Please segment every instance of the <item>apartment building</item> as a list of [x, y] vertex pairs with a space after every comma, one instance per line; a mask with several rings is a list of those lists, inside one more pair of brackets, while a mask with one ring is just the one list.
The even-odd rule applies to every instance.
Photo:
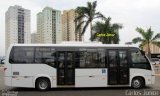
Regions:
[[54, 9], [50, 7], [46, 7], [41, 11], [43, 12], [39, 12], [37, 15], [37, 43], [61, 43], [62, 39], [61, 23], [61, 11]]
[[75, 32], [75, 19], [77, 16], [77, 15], [74, 9], [70, 9], [72, 10], [64, 10], [62, 16], [62, 35], [63, 39], [61, 40], [66, 41], [83, 41], [83, 37], [81, 35], [80, 37], [80, 32]]
[[10, 6], [6, 12], [5, 15], [5, 49], [7, 50], [10, 45], [10, 44], [19, 43], [31, 43], [30, 30], [30, 10], [22, 8], [22, 6], [14, 5], [16, 6]]

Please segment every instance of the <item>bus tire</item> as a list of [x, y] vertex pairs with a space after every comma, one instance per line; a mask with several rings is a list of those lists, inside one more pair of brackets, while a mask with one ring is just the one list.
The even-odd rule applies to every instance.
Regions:
[[49, 79], [47, 78], [42, 77], [44, 78], [38, 78], [36, 81], [36, 88], [41, 91], [44, 91], [49, 90], [51, 85]]
[[135, 89], [139, 89], [144, 87], [145, 85], [145, 80], [144, 82], [143, 78], [139, 77], [135, 77], [132, 81], [131, 83], [131, 87]]

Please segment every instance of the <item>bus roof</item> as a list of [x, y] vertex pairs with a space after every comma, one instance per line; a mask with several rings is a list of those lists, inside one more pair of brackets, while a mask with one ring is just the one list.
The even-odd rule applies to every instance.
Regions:
[[135, 45], [131, 45], [117, 44], [107, 44], [93, 43], [85, 43], [81, 44], [83, 43], [79, 44], [81, 43], [73, 44], [75, 43], [70, 44], [66, 43], [67, 44], [61, 43], [63, 44], [13, 44], [10, 46], [49, 46], [62, 47], [137, 47], [137, 48], [139, 47]]

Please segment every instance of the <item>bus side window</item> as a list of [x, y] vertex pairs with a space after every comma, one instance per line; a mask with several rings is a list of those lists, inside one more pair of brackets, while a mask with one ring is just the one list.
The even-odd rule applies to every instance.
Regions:
[[104, 68], [105, 66], [105, 54], [104, 49], [87, 49], [83, 51], [81, 51], [80, 50], [79, 55], [80, 61], [79, 59], [80, 63], [79, 61], [80, 66], [78, 67], [83, 68]]
[[51, 66], [55, 67], [55, 50], [51, 48], [46, 48], [48, 47], [44, 48], [46, 47], [38, 47], [37, 49], [36, 47], [35, 56], [35, 63], [38, 63], [47, 64]]
[[75, 67], [78, 68], [80, 67], [80, 52], [75, 52], [75, 59], [74, 57], [75, 61]]
[[105, 60], [105, 50], [103, 49], [98, 49], [98, 62], [100, 67], [106, 67]]

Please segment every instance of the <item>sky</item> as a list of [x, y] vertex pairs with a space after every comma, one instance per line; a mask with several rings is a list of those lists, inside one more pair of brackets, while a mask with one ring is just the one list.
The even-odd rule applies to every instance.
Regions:
[[[160, 31], [160, 0], [97, 0], [97, 11], [99, 11], [107, 17], [111, 16], [110, 17], [112, 18], [111, 22], [114, 23], [119, 23], [123, 25], [123, 30], [122, 28], [119, 32], [120, 36], [120, 43], [123, 44], [126, 42], [131, 42], [134, 37], [141, 36], [135, 31], [136, 27], [140, 27], [144, 29], [146, 29], [150, 27], [152, 27], [152, 30], [156, 32], [154, 33], [159, 33]], [[96, 1], [94, 0], [0, 0], [1, 4], [0, 2], [0, 56], [4, 56], [5, 54], [5, 13], [8, 9], [10, 5], [11, 6], [18, 5], [23, 7], [23, 8], [31, 10], [31, 33], [36, 32], [36, 14], [41, 11], [42, 11], [43, 8], [47, 6], [63, 11], [64, 10], [74, 9], [78, 6], [86, 6], [86, 2], [91, 1]], [[85, 40], [88, 41], [89, 34], [89, 30], [88, 29], [85, 35]]]

